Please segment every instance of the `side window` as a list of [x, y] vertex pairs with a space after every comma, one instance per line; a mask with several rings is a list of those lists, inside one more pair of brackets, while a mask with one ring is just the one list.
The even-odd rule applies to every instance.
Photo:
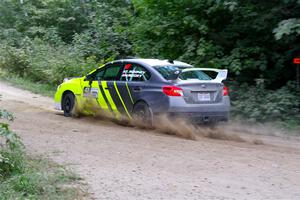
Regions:
[[122, 68], [122, 64], [113, 64], [109, 65], [96, 71], [92, 76], [93, 76], [93, 80], [99, 81], [104, 80], [118, 80], [119, 74]]
[[123, 72], [121, 76], [121, 81], [146, 81], [150, 79], [151, 75], [146, 69], [136, 64], [128, 64], [130, 63], [126, 64], [125, 65]]
[[101, 70], [97, 70], [95, 73], [94, 80], [98, 80], [96, 81], [102, 80], [103, 75], [104, 73], [104, 69], [99, 69]]
[[106, 68], [106, 69], [103, 76], [102, 80], [118, 80], [119, 74], [122, 68], [122, 64], [118, 63], [116, 64], [108, 65]]

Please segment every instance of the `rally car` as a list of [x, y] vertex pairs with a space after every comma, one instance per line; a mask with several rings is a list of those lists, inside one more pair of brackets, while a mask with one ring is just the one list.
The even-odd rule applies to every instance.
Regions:
[[74, 112], [91, 113], [91, 112], [110, 113], [117, 119], [125, 116], [127, 119], [138, 118], [151, 125], [156, 116], [162, 114], [166, 114], [171, 117], [182, 117], [196, 123], [207, 122], [227, 121], [229, 116], [230, 106], [230, 100], [228, 94], [228, 88], [221, 82], [227, 78], [227, 70], [223, 70], [208, 68], [197, 68], [185, 63], [179, 61], [150, 59], [124, 59], [111, 62], [91, 72], [86, 76], [78, 78], [68, 78], [59, 86], [55, 95], [55, 105], [56, 109], [63, 110], [65, 116], [72, 116]]

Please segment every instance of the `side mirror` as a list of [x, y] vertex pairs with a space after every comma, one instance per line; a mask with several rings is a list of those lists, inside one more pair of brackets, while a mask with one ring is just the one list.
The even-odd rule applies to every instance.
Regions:
[[84, 80], [85, 81], [89, 81], [89, 85], [92, 85], [93, 79], [91, 75], [87, 75]]
[[84, 79], [84, 81], [88, 81], [91, 80], [91, 76], [90, 75], [86, 75]]

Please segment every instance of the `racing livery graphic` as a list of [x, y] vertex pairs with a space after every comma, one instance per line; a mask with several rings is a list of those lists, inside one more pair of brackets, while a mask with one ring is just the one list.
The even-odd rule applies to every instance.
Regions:
[[153, 59], [125, 59], [111, 62], [93, 71], [84, 77], [76, 78], [66, 78], [62, 84], [58, 86], [55, 96], [55, 103], [56, 109], [63, 110], [65, 116], [71, 116], [77, 111], [91, 115], [94, 111], [109, 113], [113, 116], [118, 119], [124, 116], [130, 119], [137, 117], [148, 123], [152, 123], [156, 116], [160, 114], [166, 114], [172, 117], [182, 117], [197, 123], [205, 122], [228, 121], [230, 106], [230, 100], [228, 94], [228, 88], [221, 82], [227, 78], [227, 70], [223, 70], [208, 68], [196, 68], [186, 63], [176, 61], [172, 61]]

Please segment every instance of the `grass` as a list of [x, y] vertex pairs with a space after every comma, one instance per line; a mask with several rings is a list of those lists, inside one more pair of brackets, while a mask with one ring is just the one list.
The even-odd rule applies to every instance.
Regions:
[[284, 121], [280, 121], [277, 123], [276, 124], [277, 127], [282, 128], [288, 132], [292, 133], [297, 134], [299, 135], [300, 133], [300, 129], [299, 118], [297, 119], [293, 119]]
[[45, 96], [52, 97], [54, 96], [56, 90], [56, 86], [51, 85], [42, 83], [36, 83], [30, 80], [15, 76], [12, 76], [6, 77], [2, 75], [1, 77], [0, 75], [0, 80], [6, 81], [7, 82], [14, 86], [18, 87], [22, 89], [28, 90], [36, 94], [40, 94]]
[[24, 166], [22, 171], [13, 173], [8, 177], [0, 178], [0, 199], [23, 199], [36, 200], [41, 199], [45, 200], [60, 199], [70, 200], [77, 199], [86, 199], [87, 195], [80, 182], [80, 178], [75, 175], [67, 170], [62, 166], [54, 163], [45, 159], [39, 158], [34, 158], [25, 156], [23, 162], [24, 162]]
[[13, 115], [5, 110], [0, 109], [0, 200], [40, 200], [38, 199], [49, 200], [63, 199], [67, 200], [82, 199], [87, 199], [88, 195], [85, 189], [83, 189], [83, 185], [80, 181], [81, 179], [75, 174], [66, 169], [62, 166], [43, 158], [35, 156], [30, 156], [26, 153], [24, 145], [21, 140], [21, 137], [14, 132], [9, 127], [9, 123], [13, 121], [14, 119]]

